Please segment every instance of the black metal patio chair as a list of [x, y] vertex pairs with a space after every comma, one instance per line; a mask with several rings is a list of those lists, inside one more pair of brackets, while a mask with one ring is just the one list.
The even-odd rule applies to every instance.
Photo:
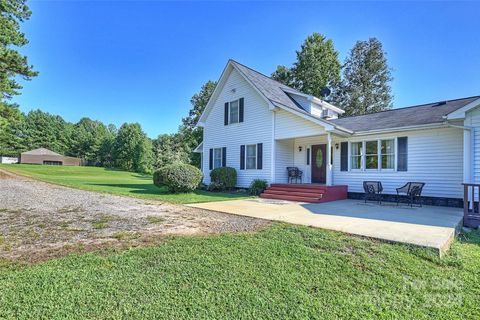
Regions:
[[415, 204], [416, 200], [420, 208], [421, 206], [422, 208], [422, 203], [421, 196], [423, 188], [426, 184], [422, 182], [408, 182], [403, 186], [401, 187], [396, 189], [397, 193], [397, 207], [402, 197], [407, 199], [411, 207]]
[[363, 188], [365, 193], [364, 198], [365, 203], [367, 203], [367, 200], [379, 202], [377, 203], [381, 204], [383, 188], [382, 183], [379, 181], [364, 181], [363, 184]]
[[288, 177], [288, 183], [292, 183], [295, 178], [295, 183], [299, 182], [298, 181], [298, 179], [300, 179], [300, 183], [302, 183], [302, 176], [303, 172], [297, 167], [287, 167]]

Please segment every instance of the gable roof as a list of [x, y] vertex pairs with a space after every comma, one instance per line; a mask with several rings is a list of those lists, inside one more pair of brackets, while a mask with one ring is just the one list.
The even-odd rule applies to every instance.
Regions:
[[48, 155], [61, 156], [63, 155], [54, 152], [48, 149], [44, 148], [37, 148], [39, 149], [30, 150], [32, 151], [23, 152], [22, 155]]
[[479, 99], [480, 96], [474, 96], [472, 97], [443, 101], [426, 104], [388, 110], [370, 114], [358, 116], [353, 116], [330, 120], [333, 124], [342, 126], [355, 132], [368, 131], [427, 125], [444, 123], [446, 121], [445, 116]]
[[306, 111], [292, 98], [291, 98], [287, 92], [291, 92], [299, 95], [304, 96], [305, 94], [297, 90], [283, 84], [259, 72], [248, 67], [233, 60], [229, 61], [263, 94], [272, 104], [277, 105], [279, 104], [283, 106], [302, 111]]
[[230, 58], [207, 105], [200, 118], [198, 125], [202, 126], [209, 111], [222, 88], [229, 72], [233, 69], [237, 70], [269, 104], [272, 108], [278, 107], [318, 124], [342, 133], [353, 134], [360, 132], [375, 131], [412, 127], [419, 127], [446, 123], [448, 115], [458, 110], [480, 106], [480, 96], [475, 96], [464, 98], [393, 109], [365, 115], [326, 120], [307, 112], [291, 95], [307, 96], [312, 99], [316, 99], [271, 78]]
[[[331, 128], [335, 128], [335, 125], [327, 120], [316, 116], [308, 112], [299, 105], [289, 94], [297, 94], [305, 97], [305, 94], [295, 89], [285, 85], [261, 73], [235, 61], [230, 59], [223, 71], [212, 95], [208, 103], [199, 120], [197, 125], [203, 126], [206, 117], [213, 106], [213, 102], [218, 96], [230, 70], [234, 69], [238, 71], [257, 92], [273, 107], [279, 107], [303, 117], [320, 125]], [[340, 131], [352, 133], [347, 129], [337, 126]]]

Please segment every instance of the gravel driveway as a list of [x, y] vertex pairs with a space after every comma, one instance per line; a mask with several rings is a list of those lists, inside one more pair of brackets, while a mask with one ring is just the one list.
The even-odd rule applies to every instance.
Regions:
[[0, 169], [0, 258], [26, 260], [31, 262], [40, 261], [78, 251], [89, 251], [107, 247], [129, 247], [161, 242], [165, 235], [195, 235], [228, 232], [244, 232], [255, 231], [270, 223], [263, 220], [219, 213], [185, 206], [97, 193], [58, 186], [10, 174]]

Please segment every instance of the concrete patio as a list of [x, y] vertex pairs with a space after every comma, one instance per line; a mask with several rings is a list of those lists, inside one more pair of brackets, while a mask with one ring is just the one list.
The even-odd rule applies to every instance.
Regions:
[[189, 206], [205, 209], [271, 220], [316, 227], [333, 230], [395, 242], [405, 243], [435, 249], [440, 255], [448, 249], [455, 236], [456, 231], [461, 225], [463, 214], [462, 209], [457, 208], [425, 206], [421, 208], [411, 207], [405, 205], [397, 206], [392, 203], [385, 203], [381, 205], [374, 203], [365, 203], [359, 200], [343, 200], [317, 204], [293, 202], [280, 200], [259, 199], [249, 199], [193, 204]]

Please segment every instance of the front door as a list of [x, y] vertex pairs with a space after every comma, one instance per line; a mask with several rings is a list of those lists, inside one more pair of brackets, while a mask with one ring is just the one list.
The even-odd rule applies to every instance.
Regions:
[[311, 158], [312, 156], [311, 167], [311, 183], [319, 183], [326, 184], [326, 162], [327, 158], [326, 149], [326, 144], [321, 144], [319, 145], [312, 145], [312, 151]]

